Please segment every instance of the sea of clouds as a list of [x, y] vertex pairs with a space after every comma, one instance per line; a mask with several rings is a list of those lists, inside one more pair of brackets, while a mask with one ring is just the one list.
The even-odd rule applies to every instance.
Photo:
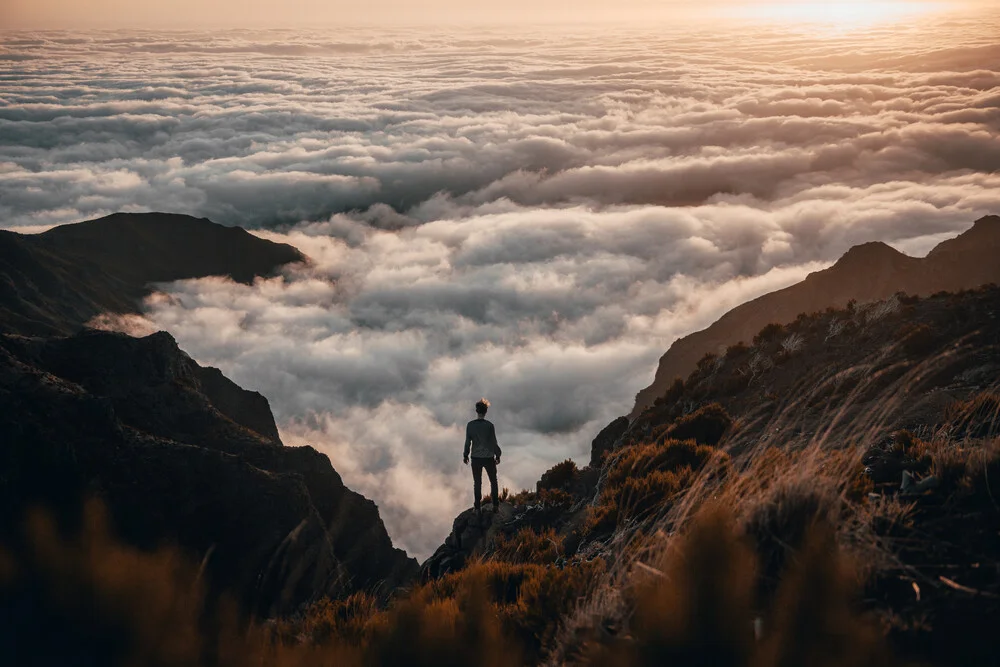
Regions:
[[585, 464], [591, 438], [611, 419], [630, 410], [635, 393], [651, 381], [657, 359], [676, 337], [704, 327], [737, 303], [798, 281], [862, 241], [883, 240], [916, 255], [1000, 208], [1000, 25], [995, 16], [915, 18], [904, 25], [819, 30], [801, 25], [662, 26], [528, 30], [405, 30], [29, 33], [0, 33], [0, 226], [30, 231], [120, 211], [168, 211], [204, 216], [298, 246], [311, 260], [249, 287], [214, 278], [166, 285], [148, 303], [145, 326], [169, 330], [190, 355], [269, 397], [286, 445], [310, 444], [327, 453], [347, 484], [376, 501], [395, 543], [424, 558], [442, 541], [456, 513], [471, 503], [470, 474], [461, 463], [462, 435], [476, 398], [487, 396], [503, 449], [502, 484], [529, 488], [546, 468], [569, 456]]

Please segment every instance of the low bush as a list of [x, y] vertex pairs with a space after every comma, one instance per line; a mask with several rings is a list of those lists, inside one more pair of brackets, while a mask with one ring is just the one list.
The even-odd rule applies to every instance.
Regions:
[[561, 568], [549, 567], [538, 571], [525, 581], [521, 588], [519, 601], [515, 609], [510, 610], [507, 615], [512, 631], [521, 637], [524, 644], [529, 647], [529, 657], [537, 656], [550, 641], [558, 630], [564, 617], [585, 599], [607, 567], [602, 559], [590, 561], [574, 561]]
[[977, 394], [965, 400], [957, 401], [948, 406], [943, 415], [943, 423], [952, 430], [955, 437], [962, 438], [986, 438], [997, 434], [1000, 430], [1000, 394], [990, 391], [986, 391]]
[[728, 359], [734, 359], [742, 356], [748, 353], [750, 349], [743, 341], [739, 342], [726, 348], [725, 357]]
[[606, 470], [597, 507], [591, 509], [585, 528], [591, 535], [609, 532], [623, 520], [642, 516], [649, 511], [666, 509], [673, 498], [691, 486], [703, 467], [711, 460], [728, 463], [728, 456], [712, 447], [697, 444], [694, 440], [681, 441], [666, 440], [633, 446], [621, 452], [612, 465]]
[[[629, 606], [632, 610], [628, 635], [592, 644], [583, 662], [594, 667], [650, 667], [664, 665], [700, 665], [718, 667], [787, 667], [805, 665], [824, 667], [871, 667], [890, 664], [878, 627], [868, 622], [854, 610], [858, 582], [851, 562], [840, 554], [828, 525], [816, 524], [804, 539], [793, 564], [783, 578], [773, 604], [760, 609], [754, 602], [754, 585], [756, 578], [754, 554], [738, 535], [728, 514], [716, 508], [699, 516], [676, 547], [665, 551], [652, 567], [638, 568]], [[754, 637], [755, 618], [762, 621], [759, 641]]]
[[753, 344], [758, 347], [771, 341], [777, 340], [785, 332], [785, 327], [778, 323], [770, 323], [761, 329], [756, 335], [753, 340]]
[[549, 564], [554, 563], [562, 553], [562, 538], [558, 537], [553, 529], [549, 529], [539, 532], [530, 527], [525, 527], [512, 535], [498, 534], [490, 551], [490, 557], [495, 560], [516, 563], [526, 563]]
[[556, 506], [569, 507], [575, 502], [575, 498], [568, 492], [560, 489], [543, 489], [535, 494], [535, 502], [548, 506]]
[[280, 622], [275, 626], [280, 630], [294, 626], [294, 636], [286, 636], [285, 640], [290, 643], [306, 639], [315, 644], [322, 644], [333, 640], [342, 641], [353, 646], [362, 646], [370, 629], [368, 624], [382, 612], [377, 600], [366, 592], [358, 592], [344, 599], [334, 600], [324, 598], [308, 607], [303, 613], [301, 622], [292, 626]]
[[773, 594], [793, 555], [803, 547], [807, 537], [816, 525], [832, 521], [840, 500], [832, 488], [817, 483], [812, 479], [794, 479], [779, 484], [771, 489], [754, 505], [743, 519], [741, 529], [748, 537], [756, 552], [761, 567], [759, 592], [766, 597]]
[[685, 440], [692, 439], [701, 444], [714, 446], [718, 444], [727, 430], [732, 426], [733, 420], [722, 406], [717, 403], [711, 403], [677, 420], [667, 432], [667, 436], [676, 440]]
[[536, 485], [536, 491], [560, 489], [565, 489], [569, 488], [579, 472], [577, 466], [571, 459], [567, 459], [562, 462], [557, 464], [542, 474]]
[[713, 456], [714, 451], [711, 447], [700, 445], [693, 441], [664, 440], [664, 441], [634, 446], [623, 451], [606, 474], [604, 488], [618, 488], [628, 479], [640, 478], [659, 471], [673, 472], [685, 467], [698, 470]]
[[[668, 408], [677, 402], [685, 394], [685, 381], [678, 376], [663, 395], [655, 399], [653, 406], [656, 408]], [[657, 412], [663, 412], [658, 409]]]
[[704, 373], [713, 370], [718, 359], [718, 355], [711, 353], [707, 353], [697, 362], [696, 366], [698, 370]]

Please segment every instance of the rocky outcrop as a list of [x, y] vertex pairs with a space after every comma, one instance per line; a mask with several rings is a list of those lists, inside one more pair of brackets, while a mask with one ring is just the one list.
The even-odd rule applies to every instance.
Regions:
[[286, 613], [324, 595], [338, 597], [360, 590], [386, 595], [415, 575], [418, 564], [392, 545], [374, 503], [346, 487], [326, 456], [309, 447], [284, 448], [266, 398], [232, 383], [218, 369], [202, 367], [180, 350], [171, 335], [161, 332], [142, 338], [82, 328], [97, 314], [136, 312], [151, 283], [207, 276], [225, 276], [244, 283], [275, 271], [280, 265], [305, 259], [295, 248], [260, 239], [239, 228], [222, 227], [203, 219], [161, 214], [118, 214], [99, 220], [63, 226], [35, 236], [0, 232], [0, 542], [20, 540], [24, 510], [35, 504], [50, 509], [67, 527], [79, 520], [83, 498], [95, 496], [107, 505], [115, 528], [126, 542], [149, 550], [164, 544], [176, 545], [203, 564], [212, 590], [234, 594], [246, 613], [263, 616]]
[[628, 429], [630, 423], [628, 417], [623, 416], [617, 418], [602, 429], [592, 442], [591, 449], [590, 466], [597, 466], [604, 454], [612, 449], [615, 443]]
[[152, 283], [208, 276], [225, 276], [246, 284], [258, 276], [271, 274], [284, 264], [306, 259], [295, 248], [256, 237], [239, 227], [228, 227], [188, 216], [157, 213], [125, 214], [119, 213], [101, 219], [56, 227], [39, 235], [24, 235], [0, 230], [0, 332], [33, 335], [64, 335], [76, 332], [92, 318], [104, 312], [135, 313]]
[[[374, 503], [347, 489], [326, 456], [309, 447], [282, 447], [266, 399], [221, 379], [216, 370], [202, 368], [177, 348], [169, 334], [160, 333], [140, 339], [108, 332], [86, 332], [73, 337], [44, 339], [0, 335], [0, 458], [0, 500], [4, 508], [24, 508], [36, 503], [53, 509], [66, 521], [73, 521], [83, 496], [96, 496], [106, 503], [122, 539], [145, 548], [174, 543], [205, 563], [213, 589], [235, 593], [247, 612], [263, 616], [287, 612], [323, 595], [341, 596], [360, 589], [387, 594], [416, 573], [417, 563], [392, 546]], [[18, 539], [18, 521], [7, 510], [0, 531], [0, 539]]]
[[852, 248], [832, 267], [809, 275], [804, 281], [745, 303], [730, 311], [708, 328], [676, 340], [661, 358], [652, 384], [639, 392], [630, 418], [635, 418], [665, 392], [676, 377], [685, 378], [694, 370], [699, 359], [707, 353], [713, 353], [742, 341], [749, 343], [757, 332], [770, 323], [786, 324], [794, 320], [799, 314], [844, 307], [851, 299], [861, 302], [884, 299], [898, 292], [924, 297], [937, 292], [970, 289], [989, 283], [1000, 283], [1000, 263], [996, 260], [1000, 247], [1000, 216], [987, 216], [977, 221], [972, 228], [955, 238], [941, 243], [925, 258], [908, 257], [883, 243], [868, 243]]

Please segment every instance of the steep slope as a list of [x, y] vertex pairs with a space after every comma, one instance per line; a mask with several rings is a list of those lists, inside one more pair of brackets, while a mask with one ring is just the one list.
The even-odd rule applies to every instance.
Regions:
[[[782, 605], [782, 588], [816, 525], [828, 525], [837, 534], [825, 551], [845, 554], [852, 579], [864, 585], [861, 594], [836, 608], [818, 581], [833, 581], [831, 570], [818, 569], [800, 601], [811, 626], [847, 628], [824, 614], [842, 614], [855, 605], [866, 610], [873, 631], [909, 664], [952, 666], [997, 664], [992, 628], [1000, 611], [1000, 518], [996, 504], [1000, 489], [1000, 287], [988, 286], [976, 290], [912, 297], [808, 314], [785, 327], [770, 326], [719, 356], [709, 356], [634, 421], [616, 419], [594, 439], [589, 467], [563, 463], [544, 474], [536, 490], [507, 497], [498, 514], [462, 512], [445, 542], [421, 568], [430, 590], [453, 589], [484, 574], [498, 581], [541, 580], [563, 618], [549, 621], [537, 650], [547, 664], [580, 664], [580, 641], [601, 644], [622, 655], [639, 633], [616, 634], [620, 628], [635, 628], [631, 595], [663, 578], [656, 555], [676, 553], [677, 538], [700, 507], [723, 507], [734, 520], [734, 535], [751, 548], [759, 568], [753, 575], [754, 616], [763, 619], [764, 632], [777, 618], [767, 613], [768, 604]], [[730, 619], [714, 585], [731, 582], [725, 561], [704, 554], [690, 561], [697, 590], [675, 580], [669, 584], [704, 601], [718, 618]], [[495, 604], [503, 612], [515, 596], [498, 584]], [[711, 639], [726, 632], [708, 622]]]
[[[161, 332], [141, 339], [105, 332], [85, 332], [72, 337], [41, 339], [0, 334], [0, 470], [0, 506], [23, 509], [34, 503], [56, 509], [69, 521], [78, 513], [83, 495], [94, 495], [106, 502], [116, 527], [126, 542], [147, 548], [174, 543], [205, 562], [211, 585], [218, 591], [234, 592], [247, 611], [262, 615], [287, 612], [322, 595], [341, 596], [361, 589], [387, 594], [414, 574], [417, 564], [392, 545], [373, 503], [346, 488], [327, 457], [308, 447], [290, 448], [281, 445], [266, 399], [236, 386], [213, 369], [202, 368], [183, 353], [169, 335]], [[0, 542], [18, 538], [17, 518], [6, 511], [0, 532]]]
[[676, 377], [687, 377], [703, 354], [716, 352], [740, 341], [749, 342], [756, 333], [769, 323], [788, 324], [801, 313], [810, 313], [830, 307], [841, 308], [851, 299], [861, 302], [883, 299], [897, 292], [923, 296], [938, 292], [973, 288], [984, 284], [1000, 282], [1000, 263], [996, 260], [1000, 245], [1000, 217], [988, 216], [976, 221], [973, 227], [956, 238], [943, 242], [925, 258], [911, 258], [882, 243], [868, 243], [852, 248], [832, 267], [809, 275], [804, 281], [745, 303], [730, 311], [708, 328], [678, 339], [661, 358], [652, 384], [638, 393], [631, 417], [636, 417], [658, 397], [663, 395]]
[[263, 616], [285, 613], [321, 596], [339, 597], [362, 589], [384, 596], [414, 575], [417, 563], [393, 547], [374, 503], [346, 488], [327, 457], [308, 447], [284, 448], [266, 398], [234, 384], [217, 369], [198, 366], [164, 331], [142, 338], [83, 329], [85, 322], [102, 312], [134, 313], [151, 283], [204, 276], [226, 276], [246, 283], [285, 264], [305, 259], [297, 250], [201, 219], [165, 214], [116, 214], [103, 219], [55, 228], [35, 237], [0, 231], [0, 508], [0, 543], [19, 540], [25, 510], [35, 504], [55, 510], [66, 524], [78, 520], [84, 497], [103, 499], [124, 542], [146, 548], [169, 543], [202, 560], [213, 592], [233, 592], [245, 612]]
[[255, 276], [272, 274], [281, 265], [305, 259], [294, 247], [260, 239], [237, 227], [226, 227], [188, 216], [156, 213], [116, 214], [101, 219], [56, 227], [40, 235], [24, 235], [0, 230], [0, 332], [33, 335], [72, 334], [94, 316], [104, 312], [138, 312], [139, 301], [149, 292], [149, 283], [208, 276], [226, 276], [241, 282], [251, 282]]

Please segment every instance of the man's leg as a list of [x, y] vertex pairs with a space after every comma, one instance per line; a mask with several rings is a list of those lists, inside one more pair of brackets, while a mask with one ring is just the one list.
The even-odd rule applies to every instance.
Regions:
[[471, 463], [474, 485], [474, 507], [478, 510], [481, 505], [481, 494], [482, 480], [483, 462], [477, 458], [472, 458]]
[[491, 489], [491, 495], [495, 513], [499, 507], [499, 496], [497, 476], [497, 469], [495, 461], [490, 459], [484, 464], [489, 478]]

